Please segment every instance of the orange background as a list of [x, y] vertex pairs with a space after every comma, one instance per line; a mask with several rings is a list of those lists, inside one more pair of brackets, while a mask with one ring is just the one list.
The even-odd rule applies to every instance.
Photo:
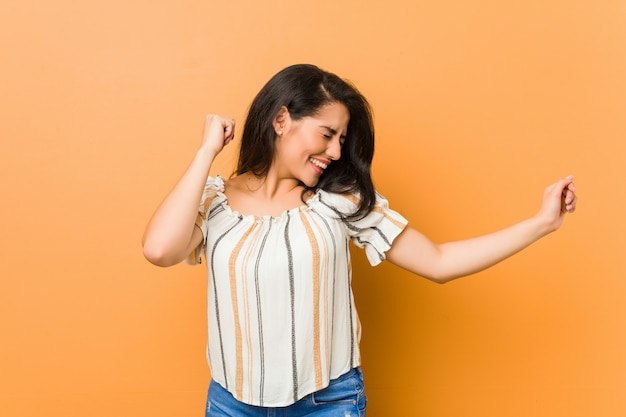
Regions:
[[[242, 121], [251, 98], [271, 75], [290, 63], [312, 62], [353, 81], [371, 101], [376, 114], [377, 142], [374, 176], [378, 190], [416, 227], [438, 242], [489, 232], [535, 213], [545, 186], [566, 174], [576, 174], [581, 205], [562, 230], [493, 269], [440, 287], [387, 264], [370, 269], [362, 253], [355, 251], [355, 291], [365, 331], [362, 346], [370, 416], [487, 417], [624, 416], [626, 412], [626, 287], [624, 161], [626, 153], [626, 7], [623, 1], [534, 0], [507, 3], [499, 0], [254, 2], [112, 0], [107, 2], [4, 0], [0, 15], [0, 181], [3, 201], [0, 205], [0, 416], [202, 416], [209, 373], [204, 359], [206, 270], [182, 265], [162, 270], [142, 258], [140, 240], [148, 217], [185, 168], [199, 143], [204, 113], [223, 113]], [[228, 175], [234, 163], [235, 146], [229, 146], [213, 171]]]

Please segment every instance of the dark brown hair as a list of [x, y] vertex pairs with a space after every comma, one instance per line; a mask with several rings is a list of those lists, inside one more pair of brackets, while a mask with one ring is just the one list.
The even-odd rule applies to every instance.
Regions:
[[256, 96], [251, 105], [244, 125], [236, 174], [240, 175], [246, 172], [262, 177], [268, 173], [274, 157], [276, 136], [272, 122], [283, 105], [287, 108], [291, 118], [295, 120], [314, 115], [325, 105], [335, 102], [343, 104], [348, 110], [350, 116], [346, 138], [341, 150], [341, 158], [330, 165], [314, 187], [306, 187], [305, 191], [321, 189], [328, 192], [356, 194], [361, 199], [356, 212], [345, 214], [350, 218], [359, 218], [370, 212], [374, 207], [376, 196], [371, 177], [371, 165], [374, 149], [374, 132], [372, 111], [367, 101], [353, 85], [335, 75], [310, 64], [299, 64], [285, 68], [272, 77]]

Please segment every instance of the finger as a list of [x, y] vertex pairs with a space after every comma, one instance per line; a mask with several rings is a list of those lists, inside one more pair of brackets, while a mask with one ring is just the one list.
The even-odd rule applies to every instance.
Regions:
[[567, 211], [570, 213], [572, 213], [576, 210], [577, 198], [575, 195], [573, 199], [566, 207]]
[[569, 192], [564, 192], [562, 196], [562, 211], [565, 212], [572, 212], [575, 210], [576, 206], [577, 198], [575, 194], [568, 191]]
[[229, 135], [234, 135], [235, 125], [235, 120], [230, 118], [224, 118], [223, 123], [224, 129], [225, 127], [225, 132], [231, 134]]
[[570, 175], [571, 176], [568, 176], [559, 181], [559, 182], [562, 186], [563, 190], [564, 188], [568, 188], [573, 182], [574, 177]]
[[225, 138], [232, 136], [233, 130], [233, 125], [227, 122], [223, 124], [224, 134]]
[[563, 194], [564, 196], [564, 202], [567, 204], [571, 204], [571, 203], [574, 199], [575, 195], [574, 193], [566, 189]]
[[554, 193], [559, 193], [563, 195], [564, 196], [566, 191], [571, 185], [573, 188], [573, 176], [570, 176], [563, 178], [558, 181], [555, 183], [548, 187], [549, 192]]
[[233, 140], [234, 138], [234, 130], [231, 129], [226, 135], [225, 133], [225, 140], [229, 142]]

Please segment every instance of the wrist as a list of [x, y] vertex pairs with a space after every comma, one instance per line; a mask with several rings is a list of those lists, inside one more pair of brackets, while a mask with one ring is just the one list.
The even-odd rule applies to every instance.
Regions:
[[197, 151], [195, 157], [195, 159], [205, 161], [211, 164], [217, 155], [216, 151], [207, 146], [201, 146]]
[[545, 236], [555, 231], [558, 227], [555, 226], [553, 221], [548, 219], [540, 213], [538, 213], [530, 219], [534, 232], [540, 238]]

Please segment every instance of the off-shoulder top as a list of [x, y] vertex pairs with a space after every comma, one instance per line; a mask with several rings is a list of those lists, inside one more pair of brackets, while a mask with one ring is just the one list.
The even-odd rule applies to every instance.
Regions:
[[347, 220], [345, 215], [355, 211], [359, 199], [354, 195], [340, 195], [319, 190], [303, 205], [286, 211], [280, 216], [242, 215], [230, 208], [224, 190], [224, 179], [218, 176], [208, 178], [199, 209], [197, 225], [202, 231], [205, 241], [189, 256], [188, 263], [197, 264], [204, 255], [208, 270], [208, 332], [207, 357], [213, 379], [234, 395], [239, 401], [258, 406], [276, 407], [290, 405], [306, 395], [326, 387], [330, 381], [360, 364], [359, 344], [361, 329], [352, 294], [349, 241], [364, 249], [370, 263], [375, 266], [385, 259], [385, 253], [408, 222], [401, 215], [389, 208], [387, 200], [378, 194], [375, 209], [359, 220]]

